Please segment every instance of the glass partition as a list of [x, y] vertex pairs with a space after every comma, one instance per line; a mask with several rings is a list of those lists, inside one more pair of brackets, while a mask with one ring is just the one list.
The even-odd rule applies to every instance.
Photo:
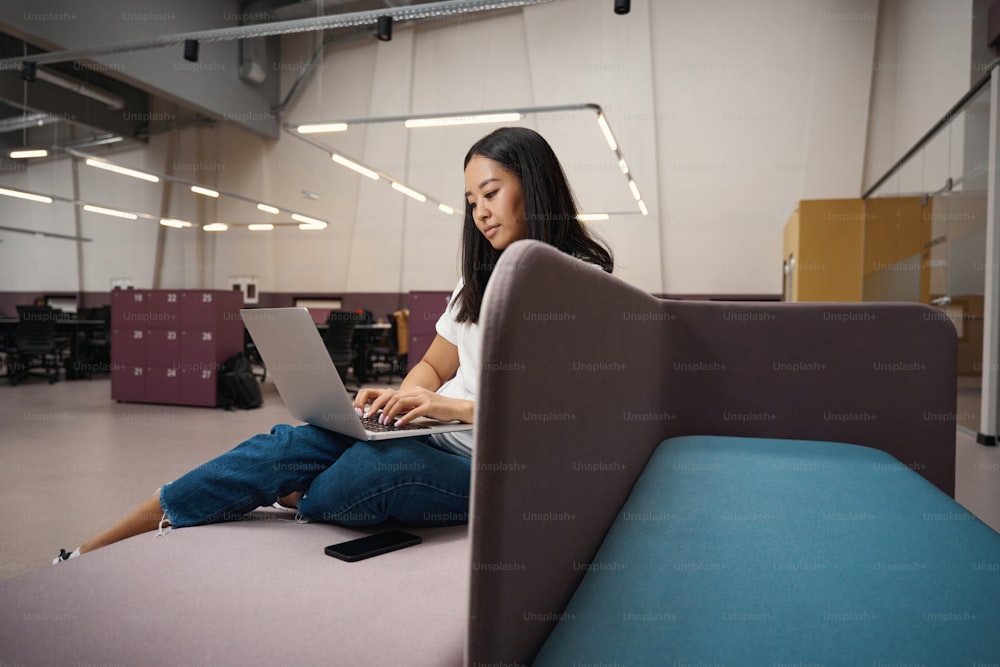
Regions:
[[958, 365], [959, 393], [958, 424], [979, 431], [980, 393], [982, 389], [984, 302], [987, 273], [986, 247], [989, 129], [991, 86], [988, 77], [978, 89], [974, 89], [865, 195], [865, 268], [863, 278], [863, 301], [914, 301], [932, 304], [942, 310], [954, 323], [959, 337]]

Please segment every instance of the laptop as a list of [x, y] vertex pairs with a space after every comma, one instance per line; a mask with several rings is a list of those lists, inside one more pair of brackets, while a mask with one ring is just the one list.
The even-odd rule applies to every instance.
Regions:
[[286, 308], [240, 309], [240, 314], [278, 391], [290, 413], [301, 421], [364, 441], [428, 435], [450, 431], [471, 430], [473, 425], [457, 422], [441, 422], [421, 417], [401, 427], [378, 424], [375, 418], [361, 419], [356, 413], [352, 398], [347, 391], [308, 310], [302, 307]]

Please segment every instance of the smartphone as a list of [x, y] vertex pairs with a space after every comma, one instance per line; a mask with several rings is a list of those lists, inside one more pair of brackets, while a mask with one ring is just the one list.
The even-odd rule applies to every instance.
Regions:
[[357, 561], [422, 543], [421, 537], [398, 530], [390, 530], [384, 532], [328, 546], [325, 549], [326, 555], [350, 562]]

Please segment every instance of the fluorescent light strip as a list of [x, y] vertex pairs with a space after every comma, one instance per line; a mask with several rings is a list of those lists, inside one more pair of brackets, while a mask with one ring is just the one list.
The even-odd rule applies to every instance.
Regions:
[[214, 198], [218, 198], [221, 194], [217, 191], [213, 190], [199, 186], [191, 186], [190, 190], [194, 193]]
[[[408, 128], [467, 125], [478, 123], [503, 122], [515, 122], [530, 114], [570, 110], [574, 111], [588, 109], [596, 112], [598, 126], [610, 148], [615, 154], [615, 160], [619, 169], [626, 177], [630, 189], [643, 215], [649, 215], [636, 184], [632, 179], [630, 166], [622, 155], [607, 118], [602, 109], [597, 104], [577, 104], [529, 108], [525, 109], [485, 111], [481, 113], [473, 112], [436, 116], [408, 117], [404, 116], [351, 119], [341, 122], [352, 125], [386, 122], [397, 123], [401, 121]], [[437, 205], [440, 211], [447, 214], [455, 213], [462, 215], [462, 211], [420, 194], [393, 180], [392, 176], [361, 165], [336, 153], [333, 148], [313, 139], [307, 139], [301, 136], [301, 129], [310, 127], [337, 126], [336, 121], [325, 123], [314, 123], [309, 126], [284, 125], [284, 130], [329, 153], [334, 161], [374, 180], [381, 178], [388, 180], [396, 190], [408, 194], [412, 192], [419, 195], [416, 199]]]
[[617, 151], [618, 147], [616, 142], [605, 117], [603, 113], [599, 113], [597, 117], [597, 121], [612, 151]]
[[321, 220], [295, 213], [291, 214], [292, 219], [303, 224], [299, 225], [299, 229], [323, 229], [327, 227], [327, 223]]
[[4, 188], [0, 188], [0, 195], [18, 198], [43, 203], [52, 203], [52, 198], [47, 196], [40, 195], [14, 190]]
[[21, 150], [13, 150], [9, 152], [9, 157], [12, 159], [39, 158], [48, 156], [48, 151], [45, 149], [23, 149]]
[[155, 183], [159, 182], [159, 177], [151, 174], [123, 167], [111, 163], [89, 158], [85, 163], [89, 166], [95, 167], [135, 178]]
[[609, 214], [605, 213], [594, 213], [588, 214], [582, 213], [577, 215], [577, 220], [582, 222], [605, 221], [610, 218]]
[[203, 226], [203, 230], [211, 232], [222, 231], [226, 231], [229, 227], [223, 223], [211, 223]]
[[373, 180], [379, 180], [379, 176], [378, 173], [370, 169], [348, 159], [334, 152], [330, 158], [335, 162], [367, 177]]
[[83, 206], [83, 210], [94, 213], [131, 220], [136, 220], [139, 218], [136, 214], [98, 206], [87, 204]]
[[425, 202], [427, 198], [426, 196], [400, 183], [394, 181], [391, 185], [392, 188], [418, 201]]
[[310, 134], [323, 133], [342, 132], [348, 130], [348, 124], [343, 122], [334, 122], [330, 123], [304, 124], [297, 127], [296, 131], [301, 134]]
[[439, 127], [490, 123], [517, 122], [523, 116], [515, 111], [510, 113], [502, 113], [456, 116], [430, 117], [405, 120], [403, 125], [407, 128]]
[[629, 179], [629, 187], [636, 201], [641, 200], [641, 196], [635, 183], [633, 179]]
[[260, 223], [256, 224], [249, 224], [247, 228], [251, 231], [270, 231], [274, 229], [274, 225], [269, 223]]
[[161, 225], [176, 228], [186, 228], [191, 227], [194, 225], [190, 222], [182, 220], [164, 218], [159, 221]]
[[280, 211], [278, 208], [262, 203], [257, 203], [257, 209], [264, 212], [276, 215], [280, 213]]

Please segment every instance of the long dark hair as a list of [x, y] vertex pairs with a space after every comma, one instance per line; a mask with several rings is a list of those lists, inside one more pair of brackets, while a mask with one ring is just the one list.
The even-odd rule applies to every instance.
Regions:
[[[549, 143], [535, 131], [521, 127], [504, 127], [496, 130], [476, 142], [468, 151], [464, 163], [465, 168], [475, 155], [496, 161], [505, 170], [517, 176], [520, 182], [528, 238], [545, 242], [568, 254], [599, 266], [609, 273], [613, 270], [613, 256], [607, 245], [589, 232], [577, 219], [578, 210], [561, 165]], [[458, 301], [457, 322], [478, 322], [481, 305], [487, 282], [502, 251], [494, 249], [475, 224], [470, 203], [466, 202], [462, 240], [462, 275], [465, 283], [457, 296]]]

